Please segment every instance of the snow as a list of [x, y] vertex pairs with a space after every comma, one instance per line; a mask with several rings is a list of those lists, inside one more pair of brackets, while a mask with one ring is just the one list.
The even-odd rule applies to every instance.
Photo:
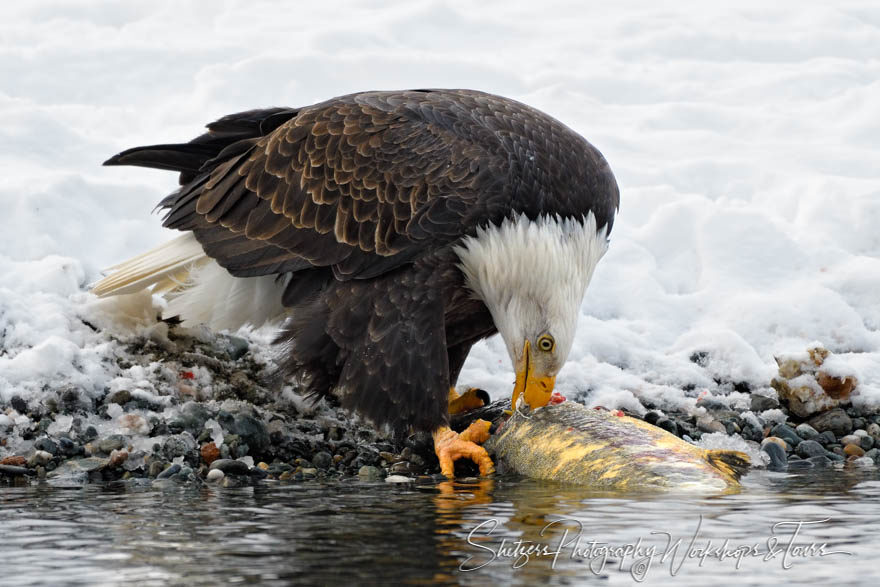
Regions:
[[[202, 2], [81, 0], [5, 3], [0, 8], [0, 335], [0, 404], [6, 409], [14, 395], [38, 403], [67, 385], [90, 399], [124, 388], [160, 404], [167, 399], [154, 388], [163, 366], [120, 368], [117, 362], [127, 336], [163, 339], [165, 327], [154, 322], [158, 302], [137, 296], [99, 302], [85, 290], [104, 268], [174, 237], [150, 210], [176, 184], [174, 174], [131, 168], [101, 168], [100, 162], [126, 147], [193, 138], [206, 123], [228, 113], [261, 106], [302, 105], [356, 90], [419, 87], [471, 87], [507, 95], [545, 110], [583, 134], [607, 156], [621, 187], [621, 207], [608, 252], [598, 265], [583, 305], [570, 360], [557, 379], [559, 391], [594, 404], [643, 411], [642, 401], [694, 410], [697, 395], [706, 391], [742, 401], [732, 386], [742, 382], [763, 393], [777, 370], [774, 355], [802, 351], [816, 341], [835, 353], [835, 369], [858, 374], [857, 406], [880, 406], [880, 121], [880, 8], [871, 1], [705, 3], [617, 2], [598, 11], [587, 3], [481, 2]], [[504, 345], [496, 338], [474, 347], [459, 382], [486, 388], [496, 397], [510, 393], [513, 377]], [[271, 331], [246, 332], [258, 357], [270, 358]], [[10, 410], [0, 427], [21, 418]]]

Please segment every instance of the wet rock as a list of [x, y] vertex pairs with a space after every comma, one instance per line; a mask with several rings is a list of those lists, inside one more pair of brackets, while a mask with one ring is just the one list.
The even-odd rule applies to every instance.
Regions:
[[752, 412], [760, 413], [761, 412], [772, 409], [777, 409], [779, 406], [779, 401], [774, 398], [756, 394], [751, 394], [750, 403], [750, 408]]
[[830, 458], [835, 455], [832, 455], [827, 453], [822, 455], [816, 455], [805, 460], [810, 463], [816, 467], [825, 467], [829, 466], [834, 459]]
[[12, 465], [0, 465], [0, 476], [16, 477], [23, 476], [31, 475], [35, 474], [35, 472], [25, 467]]
[[246, 475], [249, 473], [250, 469], [247, 464], [237, 460], [229, 459], [218, 459], [213, 461], [210, 467], [211, 470], [220, 470], [227, 475]]
[[173, 464], [168, 467], [156, 476], [157, 479], [167, 479], [178, 473], [181, 469], [181, 465], [177, 464]]
[[859, 445], [863, 450], [867, 451], [873, 448], [875, 444], [875, 441], [873, 437], [866, 435], [859, 437]]
[[862, 457], [854, 458], [851, 462], [852, 465], [858, 467], [875, 467], [875, 462], [870, 458], [866, 456]]
[[796, 434], [802, 439], [807, 440], [818, 440], [819, 436], [819, 432], [807, 423], [803, 423], [798, 425], [795, 429]]
[[58, 437], [57, 442], [60, 453], [67, 456], [71, 456], [82, 453], [82, 446], [76, 443], [70, 439], [65, 437]]
[[151, 478], [156, 478], [164, 470], [167, 463], [158, 460], [150, 463], [148, 470], [148, 473]]
[[209, 470], [206, 476], [206, 480], [210, 483], [218, 483], [225, 477], [225, 473], [219, 469], [213, 469]]
[[796, 431], [789, 426], [781, 423], [774, 426], [771, 430], [771, 435], [781, 438], [793, 447], [797, 447], [803, 440], [796, 432]]
[[57, 443], [48, 437], [40, 437], [34, 444], [35, 449], [44, 451], [53, 454], [58, 454], [60, 451]]
[[787, 459], [785, 450], [780, 447], [778, 443], [771, 442], [763, 444], [762, 449], [770, 458], [770, 462], [768, 465], [768, 469], [778, 471], [787, 469]]
[[162, 446], [163, 455], [169, 460], [173, 459], [180, 456], [189, 456], [195, 449], [197, 445], [194, 437], [188, 432], [183, 432], [179, 434], [172, 435], [166, 438]]
[[53, 456], [52, 454], [41, 450], [37, 450], [28, 460], [28, 466], [33, 467], [44, 466], [52, 460]]
[[674, 435], [678, 436], [679, 432], [678, 426], [673, 420], [666, 418], [661, 418], [656, 422], [656, 426]]
[[761, 445], [762, 447], [769, 443], [773, 443], [778, 445], [782, 450], [787, 452], [792, 449], [791, 445], [790, 445], [782, 439], [778, 437], [772, 436], [768, 436], [761, 441]]
[[203, 462], [207, 465], [211, 465], [214, 461], [220, 458], [220, 450], [216, 446], [214, 442], [210, 442], [203, 445], [200, 450], [200, 454]]
[[382, 480], [384, 474], [382, 470], [377, 467], [373, 466], [366, 465], [361, 467], [358, 471], [358, 477], [364, 480], [371, 481], [375, 481]]
[[266, 425], [260, 420], [249, 414], [241, 413], [236, 415], [230, 427], [232, 433], [239, 436], [242, 442], [246, 444], [257, 456], [262, 454], [270, 447], [270, 439]]
[[0, 465], [23, 466], [27, 464], [28, 460], [25, 456], [10, 456], [0, 459]]
[[315, 467], [319, 469], [328, 469], [333, 463], [333, 457], [329, 453], [324, 451], [320, 451], [314, 455], [312, 461]]
[[113, 393], [109, 394], [105, 400], [105, 404], [115, 404], [124, 405], [132, 400], [132, 396], [130, 391], [126, 390], [120, 390]]
[[175, 433], [186, 431], [194, 435], [200, 434], [211, 415], [202, 403], [190, 401], [182, 405], [180, 410], [176, 416], [168, 423], [169, 430]]
[[109, 463], [109, 459], [95, 457], [67, 460], [47, 475], [51, 478], [69, 475], [74, 475], [78, 473], [90, 473], [99, 472], [107, 467]]
[[401, 475], [390, 475], [384, 479], [386, 483], [412, 483], [416, 479]]
[[837, 439], [833, 432], [829, 431], [825, 431], [820, 434], [817, 440], [822, 445], [827, 447], [828, 445], [836, 443]]
[[109, 436], [94, 443], [93, 444], [97, 449], [99, 451], [106, 454], [110, 454], [114, 450], [118, 450], [123, 448], [127, 445], [127, 440], [125, 436], [116, 434]]
[[798, 455], [803, 458], [808, 458], [820, 455], [825, 455], [826, 451], [817, 441], [801, 441], [796, 449]]
[[859, 444], [859, 437], [853, 434], [849, 434], [840, 438], [840, 442], [842, 445], [853, 444]]
[[860, 457], [865, 456], [865, 452], [859, 445], [855, 444], [846, 444], [843, 449], [846, 456], [851, 457]]
[[122, 465], [127, 459], [129, 455], [128, 451], [120, 450], [114, 450], [109, 457], [109, 461], [108, 466], [112, 468], [118, 467]]
[[880, 449], [877, 448], [873, 448], [866, 452], [865, 456], [873, 459], [876, 464], [880, 464]]
[[836, 408], [817, 415], [809, 420], [809, 424], [815, 428], [819, 432], [831, 431], [838, 437], [849, 434], [853, 429], [852, 420], [843, 409]]

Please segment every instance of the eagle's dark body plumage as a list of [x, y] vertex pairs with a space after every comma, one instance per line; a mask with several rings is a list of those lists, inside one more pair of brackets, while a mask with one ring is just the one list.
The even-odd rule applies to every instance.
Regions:
[[166, 227], [192, 232], [207, 254], [236, 278], [277, 275], [286, 282], [281, 301], [291, 312], [278, 340], [284, 344], [284, 370], [305, 376], [309, 392], [338, 397], [342, 404], [383, 425], [431, 430], [445, 422], [447, 396], [473, 344], [497, 331], [489, 310], [467, 287], [453, 247], [482, 228], [522, 214], [533, 220], [544, 214], [576, 219], [592, 212], [599, 228], [610, 230], [618, 203], [618, 188], [604, 157], [580, 136], [551, 117], [518, 102], [466, 89], [355, 93], [303, 108], [255, 110], [227, 116], [208, 126], [210, 131], [188, 143], [134, 148], [112, 158], [106, 164], [146, 166], [179, 171], [181, 188], [163, 200]]

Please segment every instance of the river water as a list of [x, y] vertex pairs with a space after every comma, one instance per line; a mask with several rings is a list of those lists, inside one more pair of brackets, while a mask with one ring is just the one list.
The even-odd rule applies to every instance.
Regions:
[[754, 471], [745, 478], [742, 492], [723, 495], [594, 495], [577, 488], [513, 478], [422, 486], [353, 482], [264, 483], [243, 488], [117, 485], [59, 488], [47, 484], [0, 488], [0, 585], [200, 585], [233, 584], [278, 585], [347, 583], [628, 585], [644, 579], [644, 584], [695, 585], [875, 585], [880, 575], [875, 548], [880, 545], [880, 476], [876, 469], [828, 469], [796, 474]]

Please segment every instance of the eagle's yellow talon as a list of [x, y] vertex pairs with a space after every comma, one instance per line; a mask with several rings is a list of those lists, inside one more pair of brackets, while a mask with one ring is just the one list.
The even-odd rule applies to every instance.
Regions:
[[450, 387], [448, 399], [448, 413], [452, 415], [462, 413], [474, 409], [482, 407], [488, 403], [488, 394], [483, 390], [476, 388], [471, 388], [462, 394], [458, 394], [454, 387]]
[[469, 459], [478, 465], [481, 476], [488, 476], [494, 472], [494, 466], [486, 450], [476, 442], [483, 442], [488, 436], [489, 423], [478, 419], [471, 426], [460, 435], [447, 427], [438, 428], [433, 434], [435, 452], [439, 460], [442, 474], [449, 478], [454, 478], [454, 461], [464, 457]]

